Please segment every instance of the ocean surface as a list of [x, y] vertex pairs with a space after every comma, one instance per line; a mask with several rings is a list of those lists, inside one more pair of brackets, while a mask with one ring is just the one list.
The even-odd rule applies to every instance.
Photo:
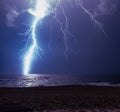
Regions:
[[76, 75], [56, 75], [40, 74], [31, 74], [24, 76], [26, 75], [22, 75], [16, 74], [18, 75], [0, 75], [0, 87], [32, 87], [47, 86], [55, 86], [70, 85], [90, 85], [105, 86], [120, 86], [120, 84], [112, 84], [109, 82], [99, 82], [101, 81], [97, 82], [92, 80], [86, 80]]

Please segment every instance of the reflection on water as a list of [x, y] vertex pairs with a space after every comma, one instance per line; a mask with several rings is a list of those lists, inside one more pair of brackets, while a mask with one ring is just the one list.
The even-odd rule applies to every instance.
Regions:
[[15, 75], [0, 75], [0, 87], [31, 87], [46, 86], [53, 86], [68, 85], [81, 85], [79, 84], [86, 85], [86, 84], [89, 85], [106, 86], [119, 86], [120, 88], [120, 84], [111, 84], [111, 83], [107, 81], [103, 82], [98, 82], [91, 80], [90, 79], [90, 78], [85, 79], [82, 77], [81, 79], [80, 75], [56, 75], [38, 74], [39, 75], [34, 74], [30, 74], [26, 76], [24, 75], [17, 74]]
[[38, 75], [34, 74], [30, 74], [26, 76], [24, 75], [0, 75], [0, 87], [30, 87], [45, 86], [51, 86], [66, 85], [70, 85], [77, 84], [81, 81], [80, 80], [74, 79], [73, 76], [69, 76], [69, 77], [65, 75], [52, 75], [40, 74]]

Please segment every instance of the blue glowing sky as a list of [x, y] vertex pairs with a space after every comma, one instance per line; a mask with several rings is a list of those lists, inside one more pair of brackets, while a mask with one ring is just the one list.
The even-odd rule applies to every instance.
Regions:
[[[90, 74], [120, 73], [120, 30], [119, 32], [120, 26], [120, 0], [83, 0], [84, 5], [94, 16], [98, 21], [104, 25], [104, 31], [107, 33], [104, 33], [94, 24], [86, 13], [79, 7], [75, 4], [73, 0], [62, 0], [62, 3], [68, 17], [70, 25], [69, 26], [70, 32], [75, 35], [75, 39], [71, 38], [67, 38], [69, 39], [68, 47], [73, 50], [69, 50], [66, 60], [64, 53], [65, 49], [62, 32], [61, 34], [60, 27], [58, 24], [53, 18], [54, 14], [45, 17], [40, 24], [38, 24], [36, 32], [37, 36], [38, 43], [44, 51], [44, 55], [42, 57], [36, 56], [35, 60], [33, 61], [32, 66], [31, 73], [36, 73], [40, 74], [43, 73], [74, 74], [81, 74], [85, 73]], [[30, 0], [0, 0], [0, 73], [22, 73], [23, 65], [22, 57], [25, 51], [26, 37], [18, 33], [24, 33], [28, 29], [34, 18], [31, 14], [26, 11], [28, 9], [32, 6]], [[57, 10], [57, 16], [64, 22], [63, 16], [60, 10]], [[52, 27], [52, 39], [50, 42], [50, 33]], [[54, 4], [50, 4], [53, 6], [54, 8]], [[50, 20], [52, 22], [52, 26], [51, 24]]]

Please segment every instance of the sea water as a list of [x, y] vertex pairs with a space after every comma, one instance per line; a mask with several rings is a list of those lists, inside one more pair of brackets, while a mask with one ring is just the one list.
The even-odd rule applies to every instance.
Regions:
[[32, 87], [47, 86], [57, 86], [72, 85], [90, 85], [105, 86], [119, 86], [119, 84], [113, 84], [115, 85], [108, 83], [110, 82], [98, 82], [91, 80], [87, 80], [81, 77], [79, 76], [81, 75], [67, 75], [63, 74], [65, 75], [49, 74], [34, 74], [24, 75], [18, 74], [14, 75], [8, 74], [10, 75], [0, 75], [0, 87]]
[[71, 76], [61, 75], [56, 75], [40, 74], [33, 74], [25, 75], [21, 75], [15, 74], [17, 75], [12, 75], [8, 74], [10, 75], [0, 75], [0, 87], [31, 87], [46, 86], [53, 86], [68, 85], [74, 85], [79, 84], [80, 80], [78, 78], [74, 78], [74, 76], [70, 75]]

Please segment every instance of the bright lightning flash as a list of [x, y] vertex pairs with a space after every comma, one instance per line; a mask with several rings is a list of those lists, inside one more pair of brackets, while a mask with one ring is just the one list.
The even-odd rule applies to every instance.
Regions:
[[[69, 40], [70, 36], [72, 38], [76, 37], [69, 31], [69, 19], [67, 15], [63, 5], [62, 4], [62, 0], [32, 0], [32, 3], [36, 3], [34, 10], [33, 8], [28, 10], [28, 12], [32, 14], [32, 15], [36, 17], [35, 18], [33, 22], [31, 27], [30, 38], [32, 42], [32, 43], [29, 47], [27, 52], [24, 57], [24, 75], [28, 75], [30, 71], [32, 61], [34, 57], [34, 54], [39, 47], [42, 53], [42, 49], [38, 46], [37, 42], [37, 38], [36, 38], [37, 36], [35, 32], [36, 32], [36, 28], [39, 21], [43, 21], [41, 20], [43, 19], [48, 15], [53, 12], [54, 14], [54, 18], [57, 22], [59, 24], [61, 33], [63, 34], [63, 38], [65, 47], [65, 55], [67, 58], [67, 54], [70, 49], [71, 51], [70, 47], [67, 46], [70, 45]], [[103, 28], [101, 23], [95, 19], [93, 14], [84, 6], [83, 1], [84, 0], [75, 0], [76, 6], [80, 7], [88, 16], [93, 23], [104, 32]], [[64, 24], [59, 18], [57, 15], [57, 11], [60, 10], [61, 10], [62, 13], [65, 20]], [[50, 4], [51, 2], [56, 4], [54, 9], [51, 8]]]
[[24, 62], [24, 75], [30, 74], [29, 73], [31, 67], [31, 63], [34, 56], [35, 51], [37, 50], [38, 46], [36, 38], [36, 33], [35, 35], [36, 28], [38, 21], [42, 20], [44, 17], [48, 15], [49, 6], [47, 2], [45, 1], [47, 0], [36, 0], [36, 2], [35, 9], [30, 9], [28, 10], [31, 14], [35, 16], [35, 18], [31, 27], [32, 28], [31, 37], [32, 43], [29, 48], [26, 54], [25, 53]]

